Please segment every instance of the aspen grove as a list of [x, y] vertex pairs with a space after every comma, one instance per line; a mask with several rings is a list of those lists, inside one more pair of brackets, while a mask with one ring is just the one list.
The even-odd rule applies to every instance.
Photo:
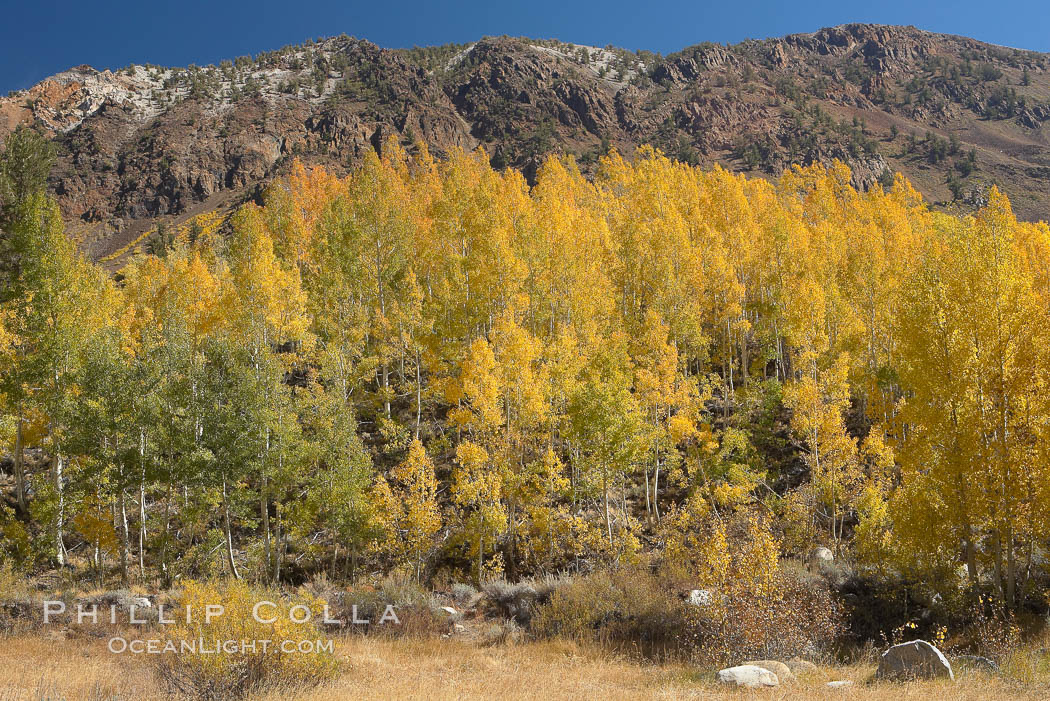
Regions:
[[[182, 577], [227, 576], [261, 582], [300, 582], [319, 572], [340, 580], [396, 571], [419, 582], [509, 580], [637, 562], [677, 569], [692, 582], [719, 582], [736, 547], [758, 549], [776, 561], [824, 546], [868, 576], [921, 582], [945, 594], [984, 587], [1008, 610], [1043, 600], [1045, 576], [1039, 568], [1050, 539], [1050, 228], [1017, 221], [997, 189], [973, 216], [933, 211], [899, 174], [891, 187], [858, 192], [845, 165], [794, 167], [774, 181], [678, 164], [651, 148], [603, 157], [593, 180], [584, 179], [571, 158], [547, 158], [531, 187], [517, 170], [494, 170], [483, 152], [454, 152], [440, 159], [390, 140], [343, 178], [296, 164], [255, 203], [196, 217], [114, 275], [80, 256], [40, 178], [16, 163], [23, 134], [13, 137], [3, 164], [4, 286], [0, 311], [0, 443], [12, 486], [0, 509], [2, 558], [25, 570], [75, 566], [105, 581], [173, 582]], [[725, 523], [746, 518], [745, 546]]]

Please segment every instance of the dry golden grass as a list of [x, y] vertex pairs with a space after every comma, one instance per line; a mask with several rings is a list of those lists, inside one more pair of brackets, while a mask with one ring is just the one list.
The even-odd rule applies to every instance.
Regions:
[[[642, 699], [869, 699], [873, 701], [904, 699], [936, 699], [940, 701], [972, 701], [996, 699], [1048, 699], [1050, 687], [1021, 689], [1000, 680], [974, 676], [961, 678], [957, 684], [929, 683], [865, 685], [875, 668], [860, 666], [821, 670], [816, 676], [771, 690], [757, 691], [726, 690], [714, 680], [714, 670], [678, 665], [640, 664], [570, 643], [536, 643], [488, 648], [451, 641], [397, 641], [358, 639], [344, 642], [339, 649], [349, 668], [335, 684], [293, 697], [301, 701], [323, 701], [359, 697], [442, 700], [447, 699]], [[852, 679], [857, 686], [849, 690], [827, 689], [823, 684], [832, 679]]]
[[[255, 701], [335, 701], [349, 698], [446, 699], [642, 699], [793, 699], [887, 701], [902, 699], [949, 701], [1002, 701], [1008, 699], [1050, 699], [1050, 685], [1044, 682], [1023, 685], [994, 677], [963, 674], [957, 683], [865, 684], [873, 670], [869, 665], [821, 669], [815, 676], [769, 690], [728, 690], [716, 684], [712, 670], [679, 665], [640, 664], [572, 643], [554, 642], [487, 647], [449, 640], [397, 640], [353, 638], [336, 641], [336, 654], [345, 662], [342, 676], [326, 687], [293, 693], [282, 691], [260, 697]], [[41, 699], [152, 701], [165, 698], [152, 673], [148, 660], [141, 656], [113, 655], [107, 651], [105, 640], [83, 638], [54, 641], [39, 637], [19, 637], [0, 641], [0, 701], [37, 701]], [[827, 689], [823, 684], [830, 679], [852, 679], [856, 686], [843, 690]]]
[[0, 639], [0, 701], [26, 701], [57, 700], [82, 701], [125, 700], [158, 701], [164, 698], [156, 684], [149, 669], [141, 661], [122, 655], [115, 655], [108, 652], [105, 639], [51, 640], [44, 636]]

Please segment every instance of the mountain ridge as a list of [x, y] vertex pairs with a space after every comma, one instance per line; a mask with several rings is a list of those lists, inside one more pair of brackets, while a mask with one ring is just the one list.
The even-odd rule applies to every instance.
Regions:
[[937, 206], [961, 210], [981, 205], [987, 187], [996, 183], [1010, 196], [1019, 215], [1030, 220], [1050, 218], [1050, 141], [1044, 123], [1050, 120], [1050, 55], [906, 27], [849, 23], [816, 31], [729, 45], [701, 43], [668, 55], [510, 37], [486, 37], [474, 43], [410, 49], [383, 49], [366, 40], [339, 36], [209, 66], [178, 69], [136, 64], [115, 72], [77, 66], [0, 100], [0, 139], [21, 123], [32, 123], [52, 136], [60, 156], [50, 184], [75, 234], [92, 258], [109, 258], [146, 239], [155, 221], [177, 223], [194, 214], [249, 199], [296, 158], [341, 172], [392, 134], [408, 146], [420, 139], [439, 155], [455, 148], [485, 148], [494, 165], [518, 167], [530, 178], [547, 153], [572, 153], [587, 173], [609, 147], [628, 153], [648, 143], [683, 161], [773, 177], [790, 164], [841, 160], [852, 168], [857, 188], [888, 182], [901, 171]]

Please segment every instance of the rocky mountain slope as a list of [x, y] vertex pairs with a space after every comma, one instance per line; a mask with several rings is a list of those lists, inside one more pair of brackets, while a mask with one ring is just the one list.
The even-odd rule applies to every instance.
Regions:
[[995, 182], [1009, 194], [1019, 215], [1031, 219], [1050, 219], [1050, 55], [1005, 48], [906, 27], [847, 25], [811, 33], [733, 45], [701, 44], [668, 56], [523, 39], [487, 38], [470, 45], [392, 51], [343, 36], [205, 67], [177, 69], [135, 65], [115, 73], [79, 66], [0, 100], [0, 139], [21, 123], [34, 123], [54, 136], [60, 158], [51, 183], [72, 226], [94, 258], [110, 258], [147, 234], [155, 220], [176, 221], [248, 198], [297, 158], [341, 171], [392, 133], [408, 144], [422, 138], [436, 154], [455, 148], [485, 148], [495, 165], [519, 166], [529, 175], [547, 152], [573, 152], [587, 172], [611, 146], [629, 154], [636, 145], [652, 144], [681, 160], [773, 176], [792, 163], [841, 159], [853, 168], [855, 185], [866, 188], [901, 171], [937, 206], [964, 208], [979, 204], [988, 185]]

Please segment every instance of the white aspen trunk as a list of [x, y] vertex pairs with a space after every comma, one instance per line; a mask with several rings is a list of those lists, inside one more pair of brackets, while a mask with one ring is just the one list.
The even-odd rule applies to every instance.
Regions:
[[266, 572], [270, 570], [272, 566], [271, 544], [270, 531], [270, 519], [268, 509], [268, 477], [264, 474], [262, 478], [262, 482], [260, 492], [260, 513], [261, 517], [264, 543], [264, 564], [263, 571]]
[[16, 500], [20, 510], [23, 514], [27, 512], [27, 506], [25, 498], [24, 446], [24, 433], [23, 418], [20, 411], [17, 419], [13, 463], [16, 492]]
[[126, 586], [128, 582], [128, 575], [127, 556], [130, 550], [130, 538], [126, 504], [126, 496], [125, 491], [121, 488], [120, 497], [120, 517], [121, 539], [122, 561], [122, 584]]
[[57, 450], [52, 462], [52, 473], [53, 483], [58, 499], [58, 508], [55, 516], [54, 527], [54, 544], [56, 551], [56, 556], [59, 567], [64, 567], [66, 563], [66, 553], [63, 536], [64, 522], [64, 498], [62, 484], [63, 461]]
[[144, 555], [146, 544], [146, 505], [145, 490], [146, 476], [145, 467], [146, 435], [144, 430], [140, 432], [140, 463], [139, 506], [138, 559], [140, 577], [144, 578], [145, 574], [144, 567]]
[[661, 462], [658, 457], [654, 476], [653, 495], [653, 507], [656, 520], [659, 522], [661, 518], [658, 502], [659, 494], [659, 482]]
[[240, 575], [236, 565], [232, 539], [232, 532], [226, 481], [224, 477], [222, 487], [222, 494], [224, 518], [224, 529], [225, 533], [227, 557], [232, 576], [236, 579], [240, 580]]
[[416, 374], [416, 401], [417, 405], [415, 433], [415, 438], [418, 439], [420, 434], [421, 418], [421, 379], [420, 354], [418, 349], [415, 354]]
[[275, 549], [273, 567], [273, 582], [279, 582], [280, 578], [281, 563], [283, 558], [284, 551], [284, 547], [282, 531], [282, 521], [280, 508], [278, 503], [276, 515]]
[[651, 514], [652, 512], [650, 496], [650, 483], [648, 467], [644, 466], [643, 470], [645, 479], [646, 507], [647, 514]]
[[612, 544], [613, 541], [611, 531], [611, 520], [608, 495], [608, 479], [603, 470], [603, 495], [604, 513], [607, 529], [607, 535], [609, 543]]

